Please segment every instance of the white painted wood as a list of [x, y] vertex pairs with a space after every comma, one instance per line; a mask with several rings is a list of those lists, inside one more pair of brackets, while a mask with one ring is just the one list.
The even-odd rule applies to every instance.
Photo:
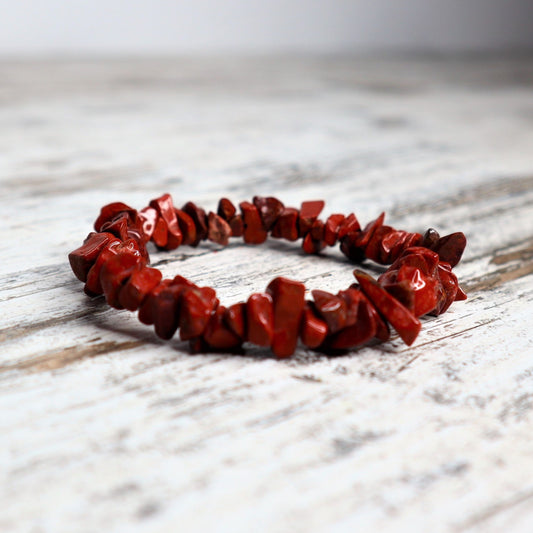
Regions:
[[[533, 520], [533, 337], [531, 326], [533, 291], [533, 63], [530, 58], [377, 59], [291, 58], [0, 63], [0, 191], [5, 226], [0, 244], [0, 530], [9, 532], [176, 531], [530, 531]], [[422, 332], [411, 349], [394, 340], [331, 359], [301, 349], [288, 361], [275, 361], [266, 350], [254, 349], [245, 357], [216, 354], [190, 356], [180, 341], [162, 342], [130, 313], [109, 310], [103, 302], [86, 298], [67, 265], [66, 254], [81, 243], [102, 204], [118, 199], [138, 207], [167, 190], [179, 204], [190, 199], [212, 210], [221, 194], [239, 202], [256, 194], [277, 194], [285, 203], [296, 205], [303, 199], [326, 198], [326, 213], [355, 211], [363, 223], [385, 210], [392, 225], [413, 230], [465, 231], [470, 243], [457, 272], [470, 296], [443, 316], [424, 320]], [[215, 285], [224, 303], [238, 302], [279, 274], [305, 281], [308, 287], [337, 290], [352, 282], [351, 266], [336, 249], [316, 258], [301, 255], [298, 246], [274, 242], [254, 248], [235, 243], [223, 251], [212, 245], [155, 255], [165, 273], [181, 273], [203, 284]]]

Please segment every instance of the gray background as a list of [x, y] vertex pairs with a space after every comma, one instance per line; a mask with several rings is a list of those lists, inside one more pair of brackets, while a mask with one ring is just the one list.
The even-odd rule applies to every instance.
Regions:
[[203, 0], [187, 1], [165, 0], [47, 0], [0, 0], [0, 55], [134, 54], [219, 53], [238, 52], [326, 52], [378, 50], [500, 50], [533, 47], [533, 0], [242, 0]]

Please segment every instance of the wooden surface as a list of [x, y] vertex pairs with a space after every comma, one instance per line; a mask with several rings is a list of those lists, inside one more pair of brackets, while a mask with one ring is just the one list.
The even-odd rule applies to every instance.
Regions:
[[[531, 531], [533, 527], [533, 346], [533, 60], [529, 57], [380, 59], [323, 58], [173, 59], [124, 61], [6, 62], [0, 64], [0, 193], [4, 227], [0, 244], [0, 530], [8, 532], [343, 531]], [[212, 210], [221, 194], [238, 201], [272, 193], [296, 207], [302, 199], [325, 198], [326, 213], [355, 211], [363, 224], [386, 209], [389, 223], [408, 230], [465, 231], [470, 243], [456, 271], [470, 297], [439, 318], [424, 319], [422, 332], [411, 349], [394, 340], [330, 359], [300, 348], [292, 360], [278, 361], [259, 348], [245, 356], [191, 355], [180, 341], [162, 342], [132, 314], [108, 309], [100, 299], [89, 300], [68, 267], [67, 253], [82, 242], [102, 204], [119, 199], [140, 208], [163, 191], [172, 193], [178, 205], [191, 199]], [[352, 282], [352, 267], [336, 249], [318, 258], [304, 256], [297, 245], [275, 242], [252, 248], [236, 243], [221, 251], [215, 245], [152, 255], [165, 274], [183, 274], [200, 283], [216, 286], [223, 303], [233, 303], [262, 288], [277, 274], [304, 281], [310, 289], [340, 290]]]

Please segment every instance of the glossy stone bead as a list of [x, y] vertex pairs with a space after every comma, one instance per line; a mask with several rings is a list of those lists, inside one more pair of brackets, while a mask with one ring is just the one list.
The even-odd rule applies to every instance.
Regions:
[[197, 288], [189, 287], [181, 293], [181, 305], [179, 323], [181, 340], [188, 340], [201, 335], [203, 333], [211, 314], [218, 305], [219, 302], [215, 290], [209, 287]]
[[310, 302], [306, 302], [301, 321], [300, 332], [300, 337], [304, 345], [310, 348], [316, 348], [324, 342], [328, 331], [328, 327], [325, 321], [317, 316]]
[[207, 238], [207, 217], [204, 209], [201, 208], [192, 202], [187, 202], [182, 208], [182, 210], [191, 217], [195, 225], [196, 229], [196, 237], [194, 241], [190, 242], [190, 245], [194, 247], [198, 246], [199, 242]]
[[348, 289], [339, 291], [337, 295], [345, 301], [346, 305], [346, 316], [345, 327], [351, 326], [356, 323], [358, 314], [359, 303], [364, 299], [364, 297], [360, 290], [353, 288], [348, 288]]
[[152, 309], [155, 331], [158, 336], [166, 341], [172, 338], [178, 327], [179, 322], [180, 304], [180, 298], [183, 291], [187, 289], [190, 285], [178, 282], [175, 278], [172, 283], [162, 289], [152, 300]]
[[121, 202], [116, 202], [105, 205], [102, 209], [100, 213], [94, 224], [94, 229], [98, 232], [100, 232], [104, 223], [111, 220], [116, 217], [119, 213], [125, 212], [129, 213], [134, 220], [137, 215], [137, 211], [129, 206]]
[[149, 206], [155, 209], [166, 223], [168, 235], [167, 236], [167, 241], [164, 247], [165, 249], [170, 250], [175, 249], [181, 245], [183, 238], [179, 226], [171, 196], [167, 193], [158, 198], [151, 201]]
[[175, 209], [175, 212], [179, 227], [183, 237], [182, 244], [185, 245], [193, 245], [196, 241], [197, 237], [197, 233], [196, 226], [192, 217], [185, 212], [179, 209]]
[[250, 244], [261, 244], [266, 240], [268, 235], [266, 229], [265, 231], [258, 209], [252, 203], [244, 201], [239, 204], [241, 210], [244, 227], [243, 234], [244, 242]]
[[372, 339], [376, 333], [376, 325], [370, 303], [366, 300], [361, 299], [357, 307], [357, 317], [355, 322], [351, 325], [344, 328], [327, 338], [323, 348], [330, 350], [344, 350], [364, 344]]
[[265, 230], [269, 232], [281, 214], [284, 208], [284, 204], [276, 198], [272, 197], [265, 197], [255, 196], [253, 199], [253, 203], [258, 210]]
[[301, 203], [301, 207], [299, 213], [299, 218], [298, 222], [299, 228], [299, 235], [304, 238], [310, 230], [313, 223], [317, 218], [324, 207], [325, 203], [323, 200], [317, 200], [315, 201], [306, 201]]
[[273, 302], [270, 294], [258, 293], [254, 293], [248, 299], [246, 305], [246, 318], [248, 333], [248, 340], [253, 343], [260, 346], [271, 346], [274, 332], [274, 321]]
[[351, 232], [341, 238], [341, 250], [346, 257], [354, 262], [362, 262], [366, 256], [366, 249], [375, 231], [383, 225], [384, 217], [384, 212], [377, 219], [369, 223], [363, 231]]
[[298, 223], [298, 218], [299, 214], [297, 209], [288, 207], [284, 209], [280, 215], [277, 221], [274, 225], [271, 232], [272, 237], [277, 238], [282, 238], [289, 241], [295, 241], [299, 238]]
[[202, 335], [205, 342], [212, 348], [220, 350], [234, 350], [241, 346], [241, 338], [230, 328], [226, 325], [225, 320], [226, 308], [223, 306], [219, 306], [211, 315], [211, 316]]
[[313, 290], [312, 294], [314, 302], [314, 306], [319, 316], [325, 321], [328, 326], [328, 333], [334, 333], [340, 330], [346, 326], [347, 314], [347, 306], [345, 301], [343, 298], [322, 290]]
[[434, 251], [439, 255], [440, 261], [448, 263], [453, 267], [457, 265], [459, 262], [466, 246], [466, 238], [463, 232], [457, 232], [440, 238], [437, 244], [434, 248]]
[[337, 236], [337, 239], [340, 240], [348, 234], [355, 233], [359, 232], [361, 228], [357, 218], [353, 212], [348, 217], [344, 218], [344, 220], [340, 223]]
[[[437, 291], [437, 295], [435, 305], [431, 312], [432, 315], [438, 315], [444, 313], [457, 298], [459, 287], [457, 278], [452, 271], [452, 267], [449, 263], [439, 262], [437, 273], [438, 278], [440, 283]], [[463, 299], [462, 294], [459, 298]]]
[[90, 296], [97, 296], [103, 294], [103, 291], [100, 280], [100, 276], [102, 268], [106, 261], [111, 257], [121, 252], [130, 252], [139, 256], [140, 258], [141, 255], [138, 249], [138, 245], [135, 240], [130, 240], [123, 242], [118, 239], [109, 242], [102, 249], [96, 261], [87, 274], [87, 279], [84, 288], [85, 293]]
[[240, 302], [230, 306], [226, 309], [224, 318], [229, 328], [238, 336], [243, 340], [247, 340], [246, 313], [246, 303]]
[[149, 241], [152, 238], [155, 228], [157, 222], [160, 217], [158, 213], [154, 208], [150, 207], [146, 207], [140, 211], [139, 216], [142, 225], [142, 229], [145, 236]]
[[266, 292], [271, 295], [273, 302], [274, 324], [274, 331], [271, 346], [273, 353], [280, 358], [288, 357], [294, 353], [297, 344], [301, 318], [305, 303], [305, 287], [302, 283], [282, 277], [277, 277], [271, 281], [267, 287]]
[[303, 241], [302, 248], [306, 253], [315, 254], [319, 253], [324, 249], [326, 245], [324, 241], [324, 224], [321, 220], [316, 219], [313, 223], [310, 230], [305, 237]]
[[236, 212], [236, 208], [230, 200], [226, 198], [221, 198], [218, 205], [217, 212], [218, 215], [228, 222], [235, 216]]
[[376, 308], [394, 328], [407, 345], [411, 345], [417, 337], [421, 327], [421, 323], [414, 315], [367, 274], [361, 271], [355, 270], [354, 274], [361, 287], [361, 289]]
[[103, 264], [100, 275], [100, 283], [107, 302], [112, 307], [119, 309], [123, 308], [119, 300], [119, 293], [134, 271], [140, 269], [143, 264], [142, 256], [133, 254], [130, 252], [121, 252], [111, 257]]
[[243, 220], [241, 215], [240, 214], [233, 217], [232, 217], [229, 223], [230, 224], [231, 232], [232, 236], [236, 237], [240, 237], [243, 235], [244, 229], [244, 225]]
[[152, 240], [159, 248], [164, 249], [167, 247], [168, 239], [168, 227], [166, 221], [161, 217], [159, 217], [156, 222], [153, 234], [152, 235]]
[[117, 241], [116, 237], [112, 234], [108, 233], [90, 233], [85, 240], [83, 245], [71, 252], [68, 256], [71, 267], [73, 272], [78, 279], [83, 282], [86, 282], [88, 273], [96, 261], [102, 249], [111, 241]]
[[324, 242], [329, 246], [334, 246], [337, 241], [339, 232], [341, 225], [345, 219], [345, 216], [342, 214], [331, 214], [327, 219], [324, 228]]
[[123, 307], [131, 311], [136, 311], [150, 292], [159, 284], [162, 278], [162, 273], [157, 269], [145, 266], [137, 270], [133, 271], [131, 275], [125, 284], [120, 290], [118, 298], [119, 304]]
[[172, 284], [172, 280], [168, 279], [162, 279], [159, 284], [154, 287], [146, 296], [141, 304], [139, 308], [138, 317], [139, 321], [146, 325], [150, 325], [154, 324], [155, 316], [154, 317], [155, 302], [160, 292]]
[[397, 278], [397, 282], [408, 282], [412, 289], [414, 296], [414, 307], [413, 312], [416, 317], [422, 316], [434, 309], [437, 303], [437, 290], [439, 282], [438, 280], [424, 274], [420, 269], [407, 265], [403, 265], [398, 271]]
[[437, 245], [441, 235], [433, 228], [429, 228], [423, 236], [423, 240], [421, 246], [428, 248], [433, 250]]
[[114, 235], [118, 238], [124, 241], [128, 239], [128, 230], [130, 219], [127, 213], [121, 212], [112, 219], [105, 222], [101, 227], [101, 231], [110, 233]]
[[208, 216], [208, 234], [207, 238], [211, 241], [221, 245], [226, 246], [229, 242], [229, 238], [231, 235], [231, 228], [229, 224], [223, 218], [216, 214], [211, 211]]

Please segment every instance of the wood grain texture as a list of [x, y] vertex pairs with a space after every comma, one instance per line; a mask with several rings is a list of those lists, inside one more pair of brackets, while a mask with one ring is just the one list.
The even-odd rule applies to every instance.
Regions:
[[[533, 62], [531, 56], [450, 58], [227, 58], [25, 62], [0, 62], [0, 194], [5, 225], [0, 245], [0, 532], [277, 531], [530, 531], [533, 520], [533, 312]], [[160, 193], [171, 192], [179, 205], [190, 199], [212, 210], [221, 194], [238, 201], [275, 193], [289, 206], [306, 199], [325, 198], [326, 213], [355, 211], [363, 223], [387, 210], [389, 223], [408, 230], [465, 231], [470, 244], [457, 271], [470, 297], [440, 317], [423, 319], [423, 330], [412, 348], [405, 347], [395, 335], [390, 343], [372, 345], [341, 357], [327, 358], [301, 348], [291, 360], [277, 361], [265, 350], [252, 348], [246, 356], [191, 355], [178, 339], [165, 344], [128, 312], [111, 310], [99, 299], [89, 300], [68, 267], [66, 255], [84, 239], [101, 205], [118, 199], [140, 208]], [[185, 275], [198, 283], [215, 286], [224, 304], [237, 302], [281, 275], [304, 281], [309, 289], [339, 290], [352, 282], [352, 267], [336, 249], [314, 259], [301, 253], [298, 244], [271, 242], [255, 248], [236, 243], [223, 250], [212, 244], [152, 256], [164, 273]], [[381, 267], [364, 265], [375, 274]]]

